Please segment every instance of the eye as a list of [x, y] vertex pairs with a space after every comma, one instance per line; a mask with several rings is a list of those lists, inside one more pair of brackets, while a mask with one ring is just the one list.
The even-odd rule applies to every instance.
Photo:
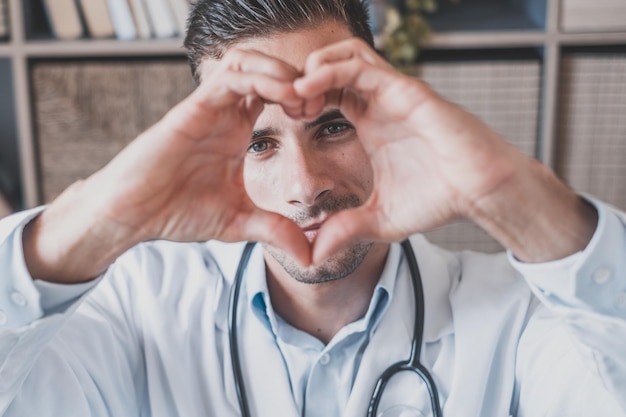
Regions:
[[249, 145], [248, 152], [251, 153], [259, 153], [267, 151], [270, 147], [270, 145], [269, 141], [265, 140], [259, 140]]
[[322, 129], [321, 134], [325, 136], [335, 136], [340, 135], [345, 132], [352, 129], [352, 125], [344, 122], [338, 122], [327, 125]]

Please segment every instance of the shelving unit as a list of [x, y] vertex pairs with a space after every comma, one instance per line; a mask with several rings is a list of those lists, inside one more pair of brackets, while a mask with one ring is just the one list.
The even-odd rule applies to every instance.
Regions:
[[[114, 39], [99, 40], [85, 39], [73, 41], [57, 41], [43, 30], [34, 31], [34, 23], [26, 20], [28, 4], [38, 0], [9, 0], [11, 34], [8, 42], [0, 42], [0, 107], [3, 111], [0, 117], [0, 133], [0, 155], [4, 155], [10, 165], [9, 172], [18, 189], [16, 193], [10, 196], [11, 202], [16, 208], [27, 208], [42, 204], [35, 128], [33, 94], [31, 82], [31, 67], [33, 62], [37, 60], [68, 59], [150, 57], [185, 57], [181, 39], [148, 40], [121, 42]], [[38, 18], [41, 25], [41, 15]]]
[[[566, 97], [561, 94], [564, 63], [582, 46], [590, 53], [597, 51], [605, 57], [605, 47], [610, 47], [612, 55], [623, 53], [626, 60], [626, 28], [609, 29], [595, 28], [591, 31], [579, 32], [561, 30], [562, 15], [572, 0], [462, 0], [456, 5], [447, 0], [439, 0], [440, 10], [428, 18], [434, 31], [426, 45], [418, 66], [446, 61], [451, 65], [467, 61], [535, 63], [538, 76], [537, 113], [534, 155], [544, 163], [558, 170], [565, 166], [557, 156], [562, 148], [565, 152], [562, 124], [565, 119], [559, 112], [569, 107], [560, 102]], [[33, 67], [36, 63], [72, 60], [77, 63], [100, 59], [133, 60], [158, 57], [185, 60], [182, 39], [128, 41], [83, 39], [75, 41], [58, 41], [50, 38], [40, 12], [32, 13], [32, 7], [38, 0], [9, 0], [11, 30], [9, 40], [0, 41], [0, 155], [4, 169], [12, 179], [13, 190], [9, 197], [16, 208], [32, 207], [43, 202], [40, 147], [38, 141], [35, 99], [36, 93], [33, 89]], [[624, 108], [619, 107], [616, 111], [626, 115], [626, 103]]]
[[[425, 48], [432, 49], [462, 48], [471, 49], [508, 48], [535, 47], [543, 56], [542, 61], [543, 67], [541, 109], [542, 109], [540, 131], [538, 137], [537, 157], [550, 167], [554, 167], [555, 156], [556, 130], [560, 68], [564, 48], [575, 46], [585, 46], [626, 45], [626, 29], [622, 31], [567, 32], [561, 29], [561, 13], [566, 0], [515, 0], [508, 2], [481, 0], [477, 1], [462, 1], [463, 6], [458, 8], [445, 2], [440, 14], [436, 14], [428, 20], [435, 31]], [[489, 9], [490, 4], [495, 6], [497, 13]], [[481, 18], [472, 20], [476, 15]], [[476, 22], [475, 26], [470, 23]]]

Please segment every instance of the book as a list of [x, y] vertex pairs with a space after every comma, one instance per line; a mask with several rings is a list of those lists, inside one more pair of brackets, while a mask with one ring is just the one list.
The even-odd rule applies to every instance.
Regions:
[[108, 0], [109, 11], [115, 32], [117, 38], [121, 40], [132, 40], [137, 38], [137, 32], [128, 0]]
[[106, 38], [116, 36], [109, 12], [107, 0], [79, 0], [81, 8], [89, 35], [93, 38]]
[[9, 35], [9, 13], [7, 0], [0, 0], [0, 38], [7, 38]]
[[[23, 10], [23, 32], [27, 39], [40, 40], [44, 39], [48, 40], [54, 36], [50, 25], [50, 21], [43, 0], [38, 0], [36, 1], [26, 1], [22, 2]], [[9, 3], [11, 0], [7, 0]]]
[[[10, 172], [5, 161], [2, 160], [2, 149], [0, 149], [0, 218], [4, 217], [13, 212], [13, 209], [10, 203], [11, 190], [15, 188], [12, 183], [9, 172]], [[0, 144], [2, 143], [0, 139]]]
[[83, 28], [77, 5], [74, 0], [43, 0], [47, 16], [54, 36], [59, 39], [68, 40], [80, 38], [83, 34]]
[[13, 212], [13, 211], [10, 205], [7, 200], [1, 192], [0, 195], [0, 218], [1, 218], [5, 217]]
[[41, 189], [43, 200], [48, 203], [63, 190], [78, 179], [85, 178], [103, 166], [137, 135], [156, 122], [172, 107], [192, 91], [194, 84], [188, 64], [184, 58], [170, 59], [130, 59], [76, 62], [68, 61], [42, 61], [34, 63], [32, 69], [33, 107], [36, 123], [34, 132], [38, 151], [38, 171], [41, 176]]
[[187, 19], [189, 14], [190, 8], [190, 3], [186, 0], [169, 0], [170, 5], [172, 10], [178, 33], [182, 36], [186, 33]]
[[146, 6], [145, 5], [143, 0], [129, 0], [129, 3], [137, 32], [137, 37], [144, 39], [148, 39], [152, 37], [153, 30], [151, 27]]
[[175, 37], [178, 33], [177, 26], [168, 0], [146, 0], [144, 3], [147, 9], [152, 28], [153, 28], [155, 37], [162, 38]]

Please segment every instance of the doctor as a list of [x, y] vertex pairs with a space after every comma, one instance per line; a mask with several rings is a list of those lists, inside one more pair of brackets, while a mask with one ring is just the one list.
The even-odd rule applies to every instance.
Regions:
[[[415, 312], [407, 255], [396, 242], [409, 237], [423, 278], [425, 319], [420, 359], [436, 384], [443, 415], [459, 417], [626, 415], [626, 238], [624, 215], [592, 199], [581, 199], [539, 163], [522, 155], [486, 126], [415, 79], [398, 74], [373, 51], [364, 8], [359, 0], [200, 0], [191, 13], [186, 45], [200, 87], [96, 174], [71, 186], [49, 206], [15, 215], [0, 222], [0, 414], [4, 416], [242, 416], [229, 339], [229, 295], [244, 246], [236, 241], [258, 240], [244, 269], [235, 331], [247, 406], [253, 416], [364, 417], [377, 379], [388, 366], [410, 356]], [[509, 249], [508, 256], [445, 252], [415, 234], [460, 217], [472, 219]], [[433, 409], [423, 381], [409, 372], [393, 377], [377, 410], [383, 416], [429, 416]]]

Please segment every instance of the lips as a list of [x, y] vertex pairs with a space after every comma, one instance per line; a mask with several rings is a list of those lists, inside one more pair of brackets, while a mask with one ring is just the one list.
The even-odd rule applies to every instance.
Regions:
[[316, 238], [322, 223], [316, 223], [303, 228], [302, 229], [304, 234], [310, 243], [312, 243], [315, 239]]

